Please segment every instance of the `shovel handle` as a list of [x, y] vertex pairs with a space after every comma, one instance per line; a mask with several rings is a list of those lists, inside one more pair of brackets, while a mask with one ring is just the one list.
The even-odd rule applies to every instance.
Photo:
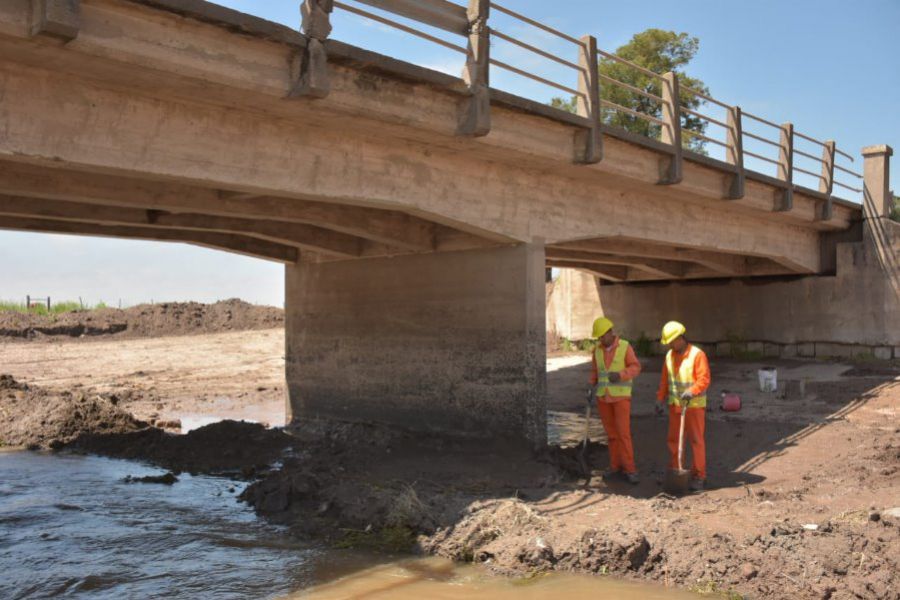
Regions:
[[681, 408], [680, 426], [679, 435], [678, 460], [678, 467], [679, 471], [683, 471], [683, 441], [685, 425], [685, 419], [687, 407], [683, 406]]

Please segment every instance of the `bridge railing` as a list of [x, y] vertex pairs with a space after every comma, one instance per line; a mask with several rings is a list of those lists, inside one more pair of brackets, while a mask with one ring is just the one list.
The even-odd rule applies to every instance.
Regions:
[[[743, 198], [746, 171], [770, 176], [783, 186], [780, 210], [791, 210], [796, 185], [817, 191], [829, 198], [819, 217], [827, 220], [831, 215], [831, 200], [836, 187], [859, 194], [863, 191], [850, 183], [863, 177], [841, 162], [855, 159], [830, 140], [824, 141], [795, 130], [793, 123], [776, 123], [682, 84], [677, 73], [658, 73], [599, 48], [593, 36], [575, 37], [491, 0], [469, 0], [467, 6], [446, 0], [334, 0], [333, 7], [427, 40], [464, 57], [463, 77], [471, 90], [470, 116], [459, 129], [463, 135], [486, 135], [490, 130], [490, 88], [494, 68], [571, 96], [571, 105], [560, 106], [583, 117], [587, 135], [581, 136], [575, 159], [588, 164], [602, 159], [602, 130], [632, 121], [644, 121], [646, 127], [627, 127], [665, 144], [673, 156], [666, 183], [677, 183], [681, 178], [683, 152], [698, 148], [690, 142], [695, 139], [710, 145], [710, 155], [721, 156], [734, 173], [729, 198]], [[647, 83], [639, 85], [610, 76], [616, 69], [598, 70], [599, 63], [620, 65]], [[366, 5], [409, 20], [409, 25], [358, 6]], [[552, 76], [537, 68], [528, 56], [555, 68]], [[467, 39], [466, 45], [445, 39], [447, 33]], [[305, 4], [325, 4], [329, 0], [304, 0]], [[688, 118], [705, 125], [687, 128]], [[538, 38], [524, 33], [525, 29], [538, 34]], [[432, 31], [424, 31], [419, 25], [427, 25]], [[503, 50], [516, 49], [519, 55]]]

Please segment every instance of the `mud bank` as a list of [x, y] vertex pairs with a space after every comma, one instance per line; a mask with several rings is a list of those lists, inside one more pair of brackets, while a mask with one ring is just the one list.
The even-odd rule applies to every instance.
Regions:
[[68, 338], [93, 338], [114, 336], [118, 338], [134, 338], [185, 335], [231, 331], [267, 329], [284, 326], [284, 314], [281, 308], [253, 305], [237, 299], [232, 299], [209, 304], [195, 302], [144, 304], [124, 309], [107, 308], [85, 311], [75, 311], [52, 315], [41, 315], [8, 311], [0, 312], [0, 339], [34, 340]]
[[[869, 509], [837, 513], [821, 510], [813, 520], [801, 500], [817, 483], [785, 491], [746, 485], [734, 499], [711, 492], [676, 499], [657, 491], [637, 491], [625, 482], [603, 482], [594, 474], [588, 482], [580, 476], [574, 449], [553, 448], [535, 455], [510, 443], [428, 439], [370, 426], [323, 426], [294, 432], [303, 442], [298, 454], [240, 495], [268, 519], [290, 525], [301, 534], [325, 536], [338, 546], [411, 550], [484, 565], [497, 573], [520, 576], [549, 571], [583, 572], [653, 581], [726, 597], [771, 598], [896, 598], [900, 587], [900, 515]], [[900, 453], [900, 432], [891, 428], [872, 442], [871, 451], [845, 467], [856, 473], [864, 463], [866, 473], [856, 485], [882, 485], [893, 478]], [[592, 466], [604, 466], [606, 447], [594, 445], [588, 458]]]

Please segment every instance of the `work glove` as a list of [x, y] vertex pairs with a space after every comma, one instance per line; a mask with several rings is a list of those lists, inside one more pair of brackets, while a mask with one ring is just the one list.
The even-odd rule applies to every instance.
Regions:
[[682, 407], [683, 406], [687, 406], [691, 400], [695, 395], [689, 390], [682, 393], [680, 397]]
[[620, 373], [616, 372], [612, 372], [608, 375], [610, 383], [617, 383], [621, 381], [621, 377]]
[[589, 405], [593, 402], [596, 396], [597, 389], [599, 384], [590, 387], [587, 392], [586, 401]]
[[655, 405], [655, 413], [658, 417], [659, 416], [663, 415], [664, 411], [664, 407], [663, 406], [660, 402], [656, 402]]

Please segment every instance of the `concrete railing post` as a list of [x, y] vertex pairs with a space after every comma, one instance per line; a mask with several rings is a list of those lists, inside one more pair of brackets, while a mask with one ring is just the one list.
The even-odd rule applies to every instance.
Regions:
[[832, 197], [834, 185], [835, 155], [836, 157], [836, 142], [832, 140], [827, 140], [824, 145], [822, 159], [822, 170], [819, 187], [819, 191], [828, 197], [822, 207], [822, 213], [817, 216], [817, 220], [829, 220], [833, 217], [832, 204]]
[[332, 30], [330, 16], [333, 10], [333, 0], [304, 0], [301, 6], [302, 30], [307, 39], [307, 46], [298, 56], [295, 61], [294, 72], [294, 85], [289, 93], [289, 97], [325, 98], [330, 92], [330, 83], [328, 74], [327, 55], [324, 44]]
[[469, 0], [467, 15], [469, 24], [468, 43], [468, 55], [463, 76], [469, 90], [469, 94], [462, 106], [458, 129], [460, 135], [478, 137], [487, 135], [491, 128], [490, 105], [490, 32], [488, 24], [490, 8], [490, 0]]
[[864, 159], [864, 192], [863, 211], [866, 219], [889, 218], [893, 205], [893, 199], [890, 189], [890, 158], [894, 152], [889, 145], [867, 146], [862, 151]]
[[734, 167], [734, 174], [727, 199], [742, 199], [745, 194], [745, 178], [742, 125], [742, 112], [740, 107], [732, 106], [727, 111], [727, 123], [728, 127], [726, 135], [726, 162]]
[[781, 126], [779, 148], [778, 177], [785, 185], [780, 206], [776, 209], [779, 211], [790, 211], [793, 207], [793, 171], [794, 139], [794, 127], [792, 123], [786, 123]]
[[80, 28], [80, 0], [31, 0], [31, 18], [30, 31], [31, 35], [43, 34], [62, 39], [68, 42], [76, 38]]
[[600, 124], [600, 86], [597, 41], [594, 36], [586, 35], [580, 39], [581, 45], [579, 49], [579, 66], [578, 89], [581, 95], [577, 97], [577, 113], [591, 121], [588, 130], [579, 131], [576, 137], [576, 158], [578, 162], [585, 164], [592, 164], [602, 161], [602, 137]]
[[671, 71], [663, 76], [662, 89], [662, 119], [664, 123], [661, 130], [661, 142], [671, 146], [672, 158], [662, 183], [669, 184], [676, 184], [681, 182], [683, 177], [683, 158], [680, 89], [677, 74]]

